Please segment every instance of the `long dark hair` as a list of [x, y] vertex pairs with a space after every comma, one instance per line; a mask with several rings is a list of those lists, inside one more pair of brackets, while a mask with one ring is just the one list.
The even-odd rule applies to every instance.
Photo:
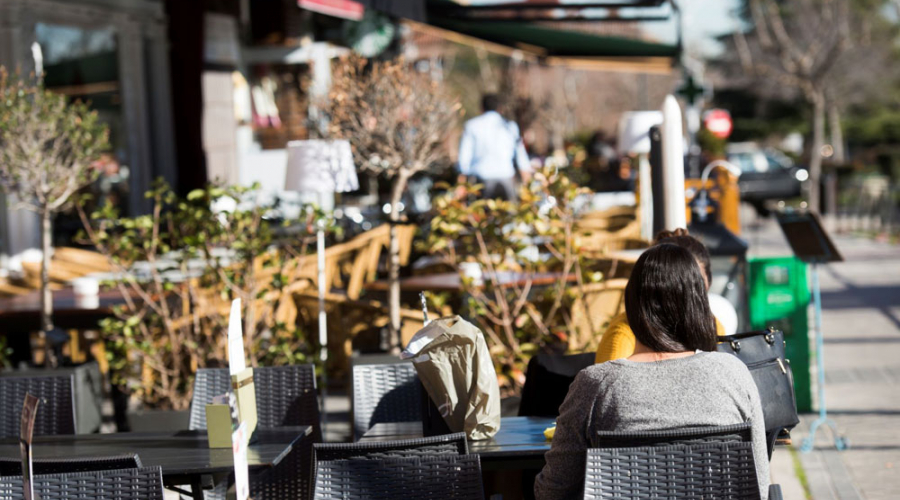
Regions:
[[673, 231], [667, 230], [660, 231], [656, 236], [656, 244], [668, 243], [676, 245], [689, 250], [700, 265], [707, 278], [707, 283], [712, 284], [711, 262], [709, 250], [704, 244], [689, 234], [687, 230], [683, 228], [678, 228]]
[[690, 251], [674, 244], [662, 243], [645, 251], [637, 261], [625, 290], [625, 308], [629, 324], [637, 340], [654, 352], [678, 352], [695, 350], [714, 351], [716, 346], [716, 332], [715, 321], [709, 306], [706, 288], [700, 267]]

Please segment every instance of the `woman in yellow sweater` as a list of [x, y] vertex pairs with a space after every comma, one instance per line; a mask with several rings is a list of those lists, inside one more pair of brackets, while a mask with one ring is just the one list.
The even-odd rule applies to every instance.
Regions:
[[[630, 326], [625, 311], [612, 319], [602, 337], [596, 353], [595, 362], [600, 363], [616, 359], [627, 358], [634, 353], [636, 345], [636, 338]], [[711, 282], [711, 268], [709, 251], [700, 241], [689, 235], [686, 229], [679, 228], [674, 231], [662, 231], [657, 235], [655, 244], [667, 243], [672, 244], [685, 248], [693, 255], [700, 267], [708, 290]], [[716, 318], [716, 325], [717, 335], [726, 335], [722, 324]]]

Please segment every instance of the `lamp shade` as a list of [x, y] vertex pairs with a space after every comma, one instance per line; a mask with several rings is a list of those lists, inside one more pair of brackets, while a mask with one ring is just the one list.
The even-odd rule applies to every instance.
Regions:
[[663, 124], [663, 114], [659, 111], [638, 111], [624, 113], [620, 119], [618, 148], [620, 152], [627, 154], [646, 154], [650, 152], [650, 144], [649, 129], [653, 126]]
[[287, 144], [287, 165], [285, 177], [285, 190], [301, 192], [332, 193], [339, 193], [353, 191], [359, 189], [359, 184], [349, 142], [345, 140], [305, 140], [301, 141], [292, 141]]

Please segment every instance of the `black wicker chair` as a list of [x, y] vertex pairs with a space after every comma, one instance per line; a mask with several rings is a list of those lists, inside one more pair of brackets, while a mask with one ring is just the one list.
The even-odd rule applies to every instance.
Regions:
[[[258, 426], [262, 428], [309, 425], [313, 427], [313, 436], [315, 441], [321, 441], [320, 415], [317, 394], [314, 364], [274, 367], [260, 367], [253, 370], [257, 407]], [[212, 402], [213, 397], [230, 392], [231, 380], [228, 369], [199, 369], [196, 375], [190, 413], [189, 428], [193, 430], [206, 430], [205, 405]]]
[[[141, 469], [142, 464], [137, 454], [126, 454], [122, 455], [99, 457], [79, 457], [64, 459], [46, 459], [36, 458], [32, 460], [34, 474], [60, 474], [121, 469]], [[0, 457], [0, 476], [11, 476], [22, 475], [22, 460]]]
[[[585, 479], [584, 500], [592, 500], [619, 498], [702, 498], [760, 499], [753, 451], [750, 422], [735, 425], [624, 433], [611, 431], [598, 431], [588, 452]], [[770, 485], [769, 500], [781, 500], [780, 485]]]
[[518, 415], [525, 416], [559, 417], [559, 408], [568, 393], [569, 387], [579, 372], [583, 369], [594, 364], [595, 355], [591, 353], [568, 355], [542, 352], [531, 358], [527, 367], [525, 383], [522, 392]]
[[327, 461], [356, 459], [376, 459], [424, 457], [443, 454], [460, 455], [466, 455], [468, 451], [465, 433], [454, 433], [445, 435], [423, 438], [376, 442], [340, 443], [319, 443], [313, 445], [313, 463], [312, 478], [316, 475], [319, 462]]
[[719, 442], [710, 444], [589, 449], [587, 453], [584, 499], [589, 500], [633, 498], [727, 498], [737, 500], [759, 500], [760, 496], [751, 442]]
[[[162, 476], [160, 467], [134, 469], [123, 469], [62, 474], [36, 475], [34, 489], [41, 500], [163, 500]], [[24, 497], [22, 476], [17, 476], [0, 477], [0, 500], [20, 500]]]
[[421, 399], [421, 388], [416, 371], [411, 362], [404, 363], [357, 365], [352, 367], [352, 404], [354, 441], [358, 441], [366, 431], [378, 423], [391, 422], [422, 422]]
[[477, 455], [457, 455], [450, 453], [410, 458], [359, 459], [320, 461], [315, 479], [313, 500], [387, 500], [410, 499], [449, 500], [484, 500], [480, 462]]
[[0, 438], [18, 437], [21, 429], [21, 413], [26, 392], [40, 399], [34, 427], [34, 435], [53, 435], [76, 434], [73, 391], [74, 381], [73, 375], [61, 376], [7, 377], [0, 377]]
[[[308, 498], [309, 493], [312, 443], [321, 441], [321, 429], [314, 364], [275, 367], [262, 367], [253, 369], [257, 406], [258, 428], [311, 425], [313, 429], [311, 439], [306, 439], [276, 467], [251, 477], [251, 495], [257, 500]], [[211, 402], [213, 397], [226, 393], [230, 390], [231, 380], [228, 369], [199, 369], [196, 375], [190, 415], [190, 428], [195, 430], [206, 429], [205, 405]], [[204, 492], [207, 499], [224, 498], [224, 485], [211, 492]]]

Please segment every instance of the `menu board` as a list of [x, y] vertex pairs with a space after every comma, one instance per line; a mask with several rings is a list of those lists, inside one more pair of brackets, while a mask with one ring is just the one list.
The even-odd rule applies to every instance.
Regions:
[[23, 491], [25, 500], [38, 500], [38, 496], [34, 493], [33, 482], [32, 444], [33, 432], [39, 400], [38, 398], [30, 394], [26, 394], [21, 415], [20, 444], [22, 463]]

